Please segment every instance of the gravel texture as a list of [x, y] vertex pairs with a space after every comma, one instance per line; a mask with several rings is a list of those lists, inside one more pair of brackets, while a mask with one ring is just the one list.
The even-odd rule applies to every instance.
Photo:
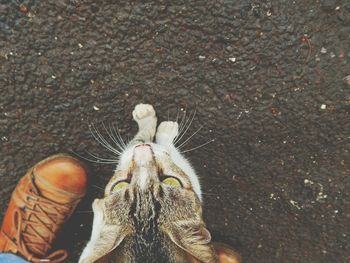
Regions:
[[[3, 215], [12, 190], [20, 178], [30, 166], [48, 155], [59, 152], [74, 152], [87, 157], [86, 150], [105, 157], [116, 158], [93, 139], [87, 124], [93, 123], [103, 132], [103, 122], [107, 125], [115, 123], [126, 140], [134, 134], [136, 126], [131, 119], [131, 112], [136, 103], [147, 102], [155, 105], [160, 120], [176, 118], [177, 111], [198, 112], [187, 134], [204, 127], [183, 149], [190, 149], [215, 138], [213, 143], [187, 153], [201, 177], [204, 194], [204, 214], [214, 240], [227, 242], [239, 250], [245, 262], [300, 262], [307, 263], [350, 262], [350, 178], [349, 174], [350, 98], [350, 2], [345, 0], [215, 1], [87, 1], [50, 0], [42, 1], [0, 0], [0, 192], [1, 196], [0, 215]], [[70, 248], [71, 256], [67, 262], [76, 262], [82, 248], [90, 234], [92, 214], [90, 206], [92, 199], [102, 194], [98, 187], [103, 187], [113, 172], [113, 165], [90, 163], [91, 187], [88, 195], [66, 228], [58, 245]]]

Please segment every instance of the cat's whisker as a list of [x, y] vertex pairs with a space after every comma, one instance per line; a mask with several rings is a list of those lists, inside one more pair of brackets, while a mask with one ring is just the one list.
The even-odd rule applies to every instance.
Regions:
[[[98, 134], [97, 130], [93, 124], [91, 124], [88, 126], [91, 134], [98, 143], [100, 144], [105, 148], [111, 151], [111, 150], [108, 145], [106, 145], [100, 137], [99, 132]], [[113, 150], [112, 152], [114, 152]]]
[[181, 119], [181, 123], [180, 121], [178, 133], [175, 137], [174, 139], [174, 143], [175, 145], [178, 141], [179, 136], [181, 136], [181, 134], [186, 123], [187, 123], [186, 116], [187, 112], [185, 111], [184, 110], [183, 115]]
[[122, 141], [117, 138], [119, 137], [115, 137], [115, 133], [114, 135], [112, 128], [112, 125], [109, 125], [109, 130], [111, 134], [111, 135], [114, 139], [114, 141], [121, 151], [124, 151], [125, 149], [123, 145], [122, 146]]
[[104, 123], [102, 121], [102, 124], [105, 130], [109, 137], [117, 146], [117, 147], [123, 151], [123, 149], [119, 143], [111, 132], [112, 131], [108, 130]]
[[119, 143], [110, 131], [109, 127], [108, 130], [104, 122], [102, 122], [102, 125], [104, 129], [108, 136], [112, 141], [119, 149], [121, 148]]
[[114, 162], [110, 162], [97, 160], [93, 160], [82, 156], [78, 156], [80, 157], [87, 161], [94, 163], [101, 164], [111, 164], [115, 165], [118, 163]]
[[188, 116], [187, 114], [187, 109], [185, 109], [183, 118], [184, 122], [183, 121], [182, 126], [180, 130], [179, 129], [179, 134], [181, 134], [187, 126], [187, 125], [190, 120], [190, 112]]
[[179, 116], [179, 109], [178, 107], [176, 118], [176, 122], [178, 122]]
[[180, 153], [186, 153], [191, 151], [196, 150], [205, 146], [209, 144], [210, 143], [211, 143], [215, 141], [215, 139], [212, 139], [208, 141], [207, 142], [195, 147], [188, 150], [183, 151]]
[[189, 129], [196, 115], [196, 111], [197, 113], [196, 108], [190, 120], [188, 125], [187, 126], [187, 127], [184, 131], [180, 137], [175, 140], [174, 144], [180, 141]]
[[104, 189], [103, 188], [98, 186], [94, 184], [92, 184], [92, 186], [98, 189], [99, 190], [100, 190], [104, 192]]
[[114, 165], [118, 163], [116, 161], [110, 162], [112, 161], [103, 161], [96, 159], [98, 160], [93, 160], [84, 156], [83, 156], [76, 152], [72, 150], [71, 152], [76, 155], [85, 160], [93, 163], [106, 164], [112, 164]]
[[[118, 150], [111, 145], [103, 136], [99, 130], [94, 126], [96, 132], [99, 137], [104, 143], [111, 151], [115, 151], [116, 153], [121, 154]], [[103, 122], [102, 124], [104, 125]]]
[[123, 149], [124, 151], [126, 147], [127, 147], [124, 141], [117, 128], [112, 124], [111, 125], [113, 130], [117, 137], [121, 143], [123, 147]]
[[187, 111], [186, 109], [183, 113], [183, 115], [181, 119], [181, 121], [179, 125], [179, 131], [177, 136], [175, 137], [178, 137], [181, 133], [183, 129], [185, 121], [186, 121], [186, 117]]
[[176, 148], [179, 149], [180, 149], [186, 145], [191, 139], [192, 137], [193, 139], [193, 135], [194, 136], [205, 126], [202, 126], [198, 129], [190, 136], [182, 143]]
[[90, 155], [92, 157], [97, 159], [95, 160], [98, 160], [110, 162], [118, 163], [119, 160], [117, 159], [112, 159], [100, 157], [86, 150], [86, 153]]
[[[89, 124], [89, 128], [92, 135], [95, 139], [96, 140], [103, 146], [107, 149], [114, 153], [118, 154], [119, 155], [121, 154], [118, 150], [113, 147], [105, 140], [101, 134], [96, 128], [94, 125], [95, 124], [91, 124], [90, 126]], [[92, 130], [93, 128], [94, 130], [94, 131]]]

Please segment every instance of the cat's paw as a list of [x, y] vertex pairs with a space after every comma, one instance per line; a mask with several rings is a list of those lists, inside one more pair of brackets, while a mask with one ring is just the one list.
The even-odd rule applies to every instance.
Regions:
[[140, 103], [141, 104], [136, 105], [133, 111], [132, 116], [133, 114], [133, 119], [137, 122], [141, 121], [145, 119], [151, 119], [155, 118], [156, 113], [152, 105], [148, 104], [144, 104]]
[[144, 142], [152, 141], [156, 131], [157, 121], [156, 113], [152, 105], [148, 104], [140, 104], [136, 105], [132, 113], [133, 117], [133, 119], [137, 122], [139, 129], [138, 135], [137, 136], [137, 140], [146, 141]]
[[135, 106], [135, 107], [132, 114], [133, 115], [133, 119], [138, 123], [139, 129], [140, 130], [144, 129], [145, 128], [151, 128], [155, 132], [157, 121], [156, 114], [154, 109], [152, 105], [148, 104], [139, 104]]
[[178, 134], [178, 130], [179, 130], [177, 122], [169, 121], [164, 121], [163, 123], [162, 121], [158, 127], [156, 135], [156, 142], [163, 145], [167, 145], [172, 144], [174, 140]]

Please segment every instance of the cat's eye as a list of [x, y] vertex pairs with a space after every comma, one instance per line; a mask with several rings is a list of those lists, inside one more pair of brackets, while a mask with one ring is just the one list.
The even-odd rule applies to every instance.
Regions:
[[174, 187], [182, 187], [182, 186], [181, 182], [177, 179], [173, 177], [169, 177], [165, 178], [162, 182], [167, 185]]
[[122, 182], [117, 183], [112, 187], [111, 191], [113, 192], [124, 189], [125, 188], [130, 184], [126, 181], [122, 181]]

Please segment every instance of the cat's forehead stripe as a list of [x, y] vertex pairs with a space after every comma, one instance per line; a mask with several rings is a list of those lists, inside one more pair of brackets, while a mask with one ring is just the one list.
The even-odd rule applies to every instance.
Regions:
[[158, 221], [161, 211], [161, 205], [154, 193], [154, 189], [149, 189], [147, 193], [136, 190], [134, 192], [135, 196], [130, 213], [131, 218], [135, 227], [135, 234], [132, 240], [133, 244], [132, 245], [134, 262], [139, 263], [173, 262], [169, 253], [164, 246], [164, 236], [160, 230]]

